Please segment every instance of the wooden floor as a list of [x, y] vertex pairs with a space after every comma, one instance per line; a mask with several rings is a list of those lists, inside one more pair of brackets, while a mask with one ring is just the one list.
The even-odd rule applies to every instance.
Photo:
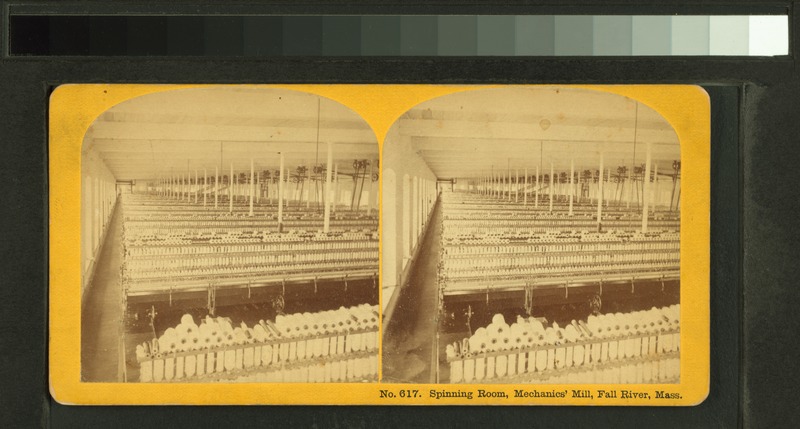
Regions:
[[440, 256], [441, 221], [440, 206], [436, 205], [426, 233], [419, 244], [419, 250], [416, 263], [406, 285], [399, 290], [398, 302], [388, 326], [386, 326], [383, 338], [383, 382], [436, 383], [436, 373], [431, 370], [437, 366], [436, 349], [434, 345], [438, 329], [437, 318], [437, 267]]
[[123, 255], [122, 244], [122, 216], [116, 205], [105, 238], [105, 243], [95, 263], [96, 270], [92, 283], [87, 290], [83, 304], [81, 322], [81, 373], [82, 381], [93, 382], [114, 382], [123, 380], [123, 365], [120, 348], [122, 347], [122, 323], [123, 313], [121, 304], [122, 294], [120, 283], [120, 270]]

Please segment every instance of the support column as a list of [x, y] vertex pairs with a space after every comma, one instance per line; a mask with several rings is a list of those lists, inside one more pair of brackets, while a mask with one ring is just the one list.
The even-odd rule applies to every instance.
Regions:
[[534, 204], [535, 208], [538, 208], [539, 202], [539, 178], [540, 170], [539, 172], [539, 167], [537, 164], [536, 168], [535, 189], [535, 200]]
[[312, 182], [311, 179], [311, 173], [313, 169], [314, 168], [307, 168], [306, 186], [304, 186], [304, 190], [307, 190], [306, 204], [306, 208], [309, 209], [310, 207], [310, 203], [312, 196], [311, 188], [310, 187]]
[[332, 171], [331, 167], [333, 163], [332, 158], [332, 142], [328, 141], [327, 144], [327, 153], [326, 176], [326, 180], [324, 198], [324, 202], [325, 206], [324, 211], [324, 223], [323, 232], [327, 234], [330, 229], [331, 201], [331, 189]]
[[643, 203], [642, 212], [642, 232], [646, 233], [648, 229], [648, 203], [649, 191], [650, 173], [651, 151], [651, 143], [648, 141], [646, 144], [646, 157], [645, 164], [644, 183], [642, 199]]
[[632, 195], [633, 188], [632, 177], [633, 171], [635, 167], [635, 164], [632, 164], [632, 165], [628, 172], [628, 179], [627, 177], [628, 185], [628, 195], [626, 207], [627, 208], [629, 209], [633, 194]]
[[500, 199], [501, 197], [501, 185], [500, 176], [501, 174], [499, 168], [498, 170], [495, 174], [495, 198]]
[[573, 216], [573, 210], [574, 188], [575, 188], [574, 183], [574, 159], [571, 159], [571, 164], [569, 184], [570, 185], [569, 206], [569, 216]]
[[526, 167], [524, 171], [523, 188], [523, 192], [524, 206], [527, 206], [527, 188], [526, 190], [527, 184], [528, 170]]
[[553, 201], [554, 179], [554, 171], [553, 164], [551, 161], [550, 187], [550, 191], [549, 212], [551, 212], [552, 214], [553, 208]]
[[[285, 177], [284, 175], [286, 190], [285, 188], [284, 193], [287, 191], [291, 192], [291, 190], [289, 186], [290, 180], [291, 178], [290, 169], [287, 165], [285, 172]], [[292, 198], [293, 192], [289, 197], [289, 198], [284, 197], [284, 202], [286, 203], [286, 207], [290, 206], [290, 202]]]
[[283, 231], [282, 225], [283, 215], [283, 200], [284, 196], [283, 193], [284, 165], [284, 154], [280, 153], [279, 173], [278, 190], [278, 231], [281, 232]]
[[219, 185], [219, 167], [215, 165], [215, 183], [214, 204], [214, 208], [218, 208]]
[[659, 192], [658, 194], [659, 187], [658, 178], [658, 163], [654, 161], [653, 165], [654, 171], [653, 183], [654, 187], [653, 197], [651, 198], [652, 202], [652, 210], [655, 214], [657, 208]]
[[194, 191], [195, 199], [195, 204], [199, 203], [198, 202], [198, 194], [200, 187], [199, 189], [198, 173], [196, 169], [195, 172], [195, 182], [194, 180], [195, 188], [195, 193]]
[[253, 212], [254, 186], [255, 185], [254, 180], [254, 162], [252, 158], [251, 159], [250, 184], [249, 189], [250, 190], [249, 195], [250, 199], [249, 204], [249, 216], [251, 217], [253, 216]]
[[507, 195], [507, 200], [511, 202], [511, 182], [510, 165], [507, 171], [507, 177], [506, 175], [507, 181], [506, 187]]
[[332, 203], [332, 212], [335, 213], [338, 199], [338, 191], [339, 185], [338, 187], [339, 182], [338, 177], [338, 164], [334, 164], [334, 176], [332, 179], [333, 190]]
[[518, 203], [519, 201], [519, 173], [518, 169], [515, 169], [515, 182], [514, 186], [515, 192], [515, 202]]
[[602, 223], [602, 208], [604, 193], [603, 170], [604, 172], [604, 153], [601, 151], [600, 158], [599, 174], [598, 179], [597, 218], [598, 232], [600, 232]]
[[269, 178], [266, 183], [266, 196], [268, 205], [272, 203], [274, 198], [275, 198], [276, 192], [273, 188], [274, 183], [275, 179], [273, 175], [275, 171], [273, 169], [270, 173], [270, 174]]
[[228, 186], [229, 206], [229, 213], [232, 213], [233, 205], [233, 198], [234, 200], [233, 189], [234, 180], [233, 171], [233, 165], [231, 162], [230, 166], [229, 187]]
[[203, 206], [205, 207], [207, 203], [207, 194], [206, 190], [208, 179], [207, 169], [204, 169], [204, 175], [203, 194]]

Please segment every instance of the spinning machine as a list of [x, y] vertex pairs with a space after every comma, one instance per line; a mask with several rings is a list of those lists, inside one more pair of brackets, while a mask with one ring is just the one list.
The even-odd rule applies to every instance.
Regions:
[[[84, 331], [85, 345], [101, 339], [103, 323], [119, 322], [119, 343], [85, 348], [82, 363], [87, 381], [193, 382], [234, 381], [369, 381], [377, 378], [378, 230], [378, 146], [371, 128], [357, 114], [340, 104], [314, 95], [284, 90], [259, 88], [215, 87], [154, 93], [115, 106], [97, 119], [85, 137], [85, 157], [95, 162], [86, 173], [87, 180], [101, 171], [118, 182], [113, 222], [106, 222], [113, 256], [101, 259], [94, 270], [106, 271], [115, 266], [117, 275], [88, 277], [91, 295], [119, 293], [119, 301], [105, 304], [114, 308], [85, 308], [83, 313], [96, 315]], [[118, 377], [93, 370], [115, 359], [123, 363]]]
[[[407, 256], [419, 266], [419, 255], [436, 259], [434, 273], [413, 271], [404, 278], [430, 279], [424, 290], [435, 289], [436, 311], [432, 324], [421, 329], [417, 319], [407, 316], [411, 329], [386, 327], [399, 340], [408, 335], [431, 348], [431, 382], [622, 382], [675, 382], [677, 376], [680, 288], [681, 222], [680, 214], [681, 148], [677, 133], [657, 111], [631, 98], [606, 92], [566, 87], [520, 87], [459, 92], [419, 104], [402, 116], [384, 147], [384, 157], [402, 157], [412, 171], [430, 172], [437, 181], [436, 211], [421, 249]], [[403, 356], [415, 353], [392, 343], [397, 352], [386, 365], [393, 374], [410, 379], [401, 369]], [[398, 307], [411, 308], [412, 302], [399, 302]], [[600, 328], [608, 323], [614, 326], [610, 332]], [[410, 291], [418, 285], [406, 284]]]

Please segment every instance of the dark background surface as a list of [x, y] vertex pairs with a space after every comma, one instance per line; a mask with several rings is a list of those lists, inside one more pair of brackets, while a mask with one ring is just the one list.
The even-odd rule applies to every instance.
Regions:
[[[464, 1], [461, 7], [446, 7], [439, 1], [399, 6], [375, 0], [371, 6], [348, 5], [340, 2], [258, 5], [245, 1], [224, 7], [207, 2], [176, 1], [159, 8], [147, 3], [108, 6], [110, 2], [81, 2], [55, 7], [54, 3], [35, 2], [3, 9], [2, 56], [0, 60], [0, 190], [0, 257], [2, 261], [0, 323], [0, 424], [5, 427], [263, 427], [483, 426], [488, 427], [799, 427], [794, 397], [798, 354], [797, 271], [798, 167], [800, 163], [800, 81], [797, 64], [800, 18], [793, 13], [800, 2], [760, 3], [710, 0], [688, 7], [678, 1], [642, 2], [619, 0], [611, 7], [601, 0], [584, 0], [571, 6], [506, 0], [503, 4]], [[695, 407], [670, 408], [574, 407], [86, 407], [59, 405], [50, 399], [47, 384], [47, 250], [48, 246], [47, 105], [50, 90], [62, 83], [627, 83], [688, 83], [705, 85], [712, 101], [711, 385], [709, 399]], [[774, 58], [646, 58], [351, 58], [283, 57], [237, 59], [215, 49], [195, 58], [71, 57], [8, 57], [5, 18], [8, 12], [129, 12], [159, 10], [190, 13], [362, 13], [498, 13], [587, 14], [606, 13], [645, 14], [689, 12], [697, 14], [790, 11], [791, 56]], [[146, 42], [135, 49], [149, 49]]]

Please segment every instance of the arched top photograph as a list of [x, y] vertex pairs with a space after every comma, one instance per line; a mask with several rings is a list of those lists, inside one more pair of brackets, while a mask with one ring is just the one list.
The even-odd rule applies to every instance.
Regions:
[[[97, 117], [84, 136], [81, 157], [81, 380], [85, 382], [368, 382], [377, 380], [378, 282], [378, 204], [379, 146], [372, 129], [359, 115], [342, 104], [317, 95], [286, 89], [250, 86], [210, 86], [152, 92], [115, 105]], [[359, 339], [359, 349], [347, 349], [335, 340], [345, 330]], [[329, 361], [328, 372], [317, 370], [320, 359]]]
[[[392, 169], [398, 179], [383, 187], [384, 379], [410, 383], [507, 383], [511, 384], [610, 383], [636, 384], [677, 383], [681, 381], [679, 348], [681, 279], [680, 194], [681, 145], [676, 132], [667, 119], [642, 101], [611, 92], [567, 86], [512, 86], [461, 91], [424, 101], [402, 114], [389, 130], [383, 148], [383, 168]], [[597, 339], [612, 335], [625, 339], [626, 351], [618, 344], [602, 345]], [[657, 362], [660, 373], [641, 366], [644, 358]], [[662, 343], [649, 342], [649, 336], [661, 331]]]

